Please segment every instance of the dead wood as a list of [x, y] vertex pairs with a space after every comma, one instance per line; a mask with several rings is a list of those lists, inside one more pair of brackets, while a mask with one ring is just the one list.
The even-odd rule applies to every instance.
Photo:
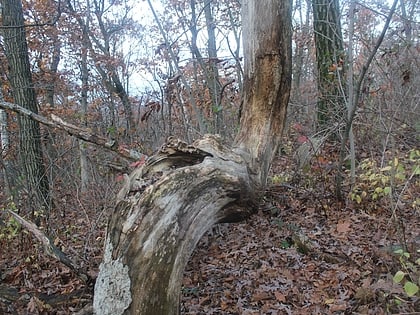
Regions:
[[94, 281], [91, 277], [87, 272], [80, 268], [63, 252], [56, 246], [50, 238], [33, 223], [28, 221], [13, 211], [9, 209], [4, 209], [9, 213], [42, 244], [44, 249], [44, 252], [48, 255], [62, 263], [69, 268], [84, 282], [88, 284], [92, 285]]
[[13, 111], [19, 114], [27, 116], [40, 123], [48, 127], [64, 131], [70, 135], [87, 142], [93, 144], [100, 146], [121, 156], [127, 159], [134, 161], [141, 159], [144, 154], [129, 149], [120, 147], [117, 141], [105, 138], [98, 135], [94, 134], [86, 128], [82, 128], [66, 122], [58, 116], [51, 114], [51, 120], [41, 115], [35, 113], [17, 104], [3, 101], [0, 101], [0, 108]]

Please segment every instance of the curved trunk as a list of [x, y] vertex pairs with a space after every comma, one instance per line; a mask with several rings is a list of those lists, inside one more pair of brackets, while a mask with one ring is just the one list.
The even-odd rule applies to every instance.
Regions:
[[[94, 306], [97, 314], [121, 314], [128, 307], [127, 314], [177, 314], [181, 281], [184, 268], [191, 254], [202, 235], [215, 223], [239, 221], [248, 216], [255, 210], [252, 206], [254, 194], [248, 178], [247, 166], [240, 157], [232, 153], [230, 149], [222, 145], [219, 139], [213, 136], [209, 136], [189, 146], [172, 138], [154, 157], [150, 158], [144, 166], [130, 175], [125, 186], [120, 192], [118, 201], [109, 224], [104, 258], [96, 284]], [[240, 208], [241, 204], [247, 208]]]
[[245, 104], [242, 125], [233, 150], [222, 144], [220, 138], [208, 135], [190, 145], [171, 137], [157, 154], [148, 159], [146, 163], [131, 174], [119, 194], [116, 206], [108, 224], [104, 258], [101, 264], [95, 288], [94, 309], [96, 314], [178, 314], [181, 283], [184, 268], [201, 236], [215, 223], [241, 221], [256, 211], [256, 201], [264, 186], [269, 167], [278, 147], [283, 127], [290, 89], [291, 71], [291, 2], [281, 0], [248, 0], [243, 3], [243, 23], [248, 26], [244, 35], [245, 48]]

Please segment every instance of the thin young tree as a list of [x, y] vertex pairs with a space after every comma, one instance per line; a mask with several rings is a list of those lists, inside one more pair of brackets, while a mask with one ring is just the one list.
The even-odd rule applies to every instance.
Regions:
[[94, 310], [96, 314], [178, 314], [181, 283], [184, 267], [201, 236], [215, 223], [240, 221], [255, 212], [258, 199], [263, 194], [269, 169], [280, 143], [290, 93], [291, 77], [291, 1], [277, 0], [244, 0], [242, 4], [244, 55], [244, 106], [240, 129], [232, 147], [225, 146], [217, 136], [206, 136], [190, 145], [172, 138], [153, 156], [126, 178], [126, 183], [118, 195], [117, 202], [108, 224], [104, 255], [95, 287]]

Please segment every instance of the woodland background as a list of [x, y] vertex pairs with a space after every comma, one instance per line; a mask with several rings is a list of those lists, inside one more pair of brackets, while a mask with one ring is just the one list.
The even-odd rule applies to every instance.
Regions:
[[[19, 133], [19, 121], [16, 114], [0, 110], [1, 155], [0, 160], [0, 314], [72, 314], [92, 302], [92, 284], [82, 282], [73, 271], [47, 255], [41, 244], [5, 210], [14, 211], [43, 230], [63, 252], [94, 278], [100, 261], [107, 218], [124, 176], [159, 148], [168, 136], [173, 136], [190, 142], [207, 133], [219, 133], [227, 143], [232, 141], [238, 128], [241, 108], [242, 72], [240, 1], [130, 1], [22, 0], [29, 59], [39, 113], [47, 118], [53, 114], [70, 123], [118, 144], [116, 152], [77, 139], [61, 131], [41, 125], [40, 141], [49, 189], [48, 202], [38, 203], [23, 170]], [[295, 0], [293, 8], [293, 48], [294, 54], [292, 91], [283, 143], [271, 172], [269, 185], [258, 214], [244, 223], [218, 226], [203, 238], [185, 273], [181, 308], [184, 314], [313, 314], [317, 313], [368, 314], [412, 314], [419, 311], [420, 261], [420, 183], [419, 6], [416, 0], [398, 1], [387, 32], [364, 77], [352, 121], [352, 139], [343, 139], [346, 112], [327, 107], [320, 113], [322, 95], [317, 50], [322, 49], [315, 40], [313, 1]], [[328, 76], [334, 77], [335, 105], [348, 97], [346, 91], [355, 85], [382, 32], [392, 4], [382, 1], [341, 1], [338, 10], [343, 47], [326, 66]], [[3, 37], [0, 42], [0, 84], [2, 101], [15, 102]], [[347, 74], [353, 71], [355, 80]]]

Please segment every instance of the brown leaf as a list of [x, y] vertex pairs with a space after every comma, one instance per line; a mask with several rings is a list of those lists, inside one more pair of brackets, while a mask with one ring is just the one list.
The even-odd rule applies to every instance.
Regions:
[[286, 301], [286, 299], [285, 295], [278, 291], [276, 291], [275, 293], [274, 291], [275, 298], [276, 296], [277, 301], [285, 303]]
[[259, 301], [271, 299], [271, 296], [269, 292], [265, 292], [261, 291], [253, 294], [252, 299], [253, 302], [259, 302]]
[[330, 304], [329, 307], [330, 311], [332, 312], [345, 311], [347, 309], [347, 305], [344, 303], [340, 304]]
[[351, 230], [350, 225], [351, 227], [351, 222], [349, 221], [339, 221], [337, 225], [336, 229], [338, 233], [347, 233]]

